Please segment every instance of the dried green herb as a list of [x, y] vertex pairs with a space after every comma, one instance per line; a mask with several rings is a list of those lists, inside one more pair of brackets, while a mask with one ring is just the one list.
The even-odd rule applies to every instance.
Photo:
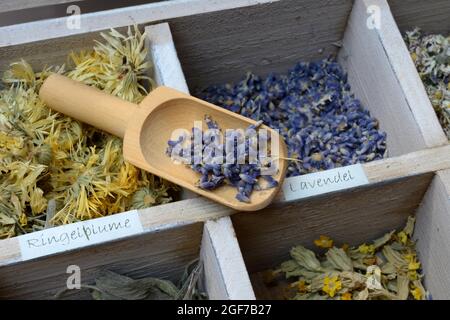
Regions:
[[432, 34], [425, 36], [419, 28], [415, 28], [414, 30], [407, 32], [404, 38], [416, 67], [424, 84], [429, 97], [447, 136], [450, 140], [450, 35]]
[[[102, 271], [95, 279], [95, 285], [81, 285], [82, 288], [90, 290], [92, 298], [96, 300], [198, 300], [207, 298], [206, 294], [200, 289], [200, 278], [202, 269], [202, 265], [197, 259], [186, 267], [182, 277], [178, 286], [168, 280], [149, 277], [138, 279], [134, 279], [116, 273], [111, 271]], [[71, 290], [65, 289], [56, 294], [56, 298], [62, 298], [64, 294]]]
[[[24, 60], [11, 64], [10, 69], [3, 74], [0, 93], [0, 239], [40, 230], [46, 226], [59, 225], [121, 212], [134, 208], [143, 208], [170, 202], [177, 187], [141, 170], [126, 162], [123, 157], [121, 140], [51, 110], [39, 99], [38, 92], [43, 81], [50, 72], [61, 73], [129, 101], [140, 102], [153, 87], [153, 81], [146, 75], [152, 66], [146, 58], [147, 51], [144, 45], [145, 36], [135, 27], [123, 35], [114, 30], [102, 35], [104, 41], [98, 43], [89, 51], [71, 54], [68, 66], [48, 67], [40, 72], [34, 72], [33, 68]], [[46, 217], [49, 200], [54, 202], [50, 220]]]
[[326, 240], [327, 244], [333, 243], [330, 238], [322, 236], [314, 243], [319, 247], [328, 249], [324, 255], [317, 255], [312, 251], [302, 246], [295, 246], [290, 253], [292, 259], [282, 263], [277, 270], [264, 273], [272, 286], [281, 273], [289, 281], [288, 288], [297, 289], [287, 298], [301, 300], [313, 300], [322, 299], [349, 300], [386, 299], [398, 300], [413, 299], [422, 300], [430, 297], [422, 285], [420, 270], [420, 263], [417, 259], [414, 242], [411, 238], [414, 228], [414, 217], [409, 217], [405, 228], [399, 232], [393, 231], [376, 240], [371, 244], [364, 244], [350, 248], [346, 246], [342, 248], [324, 246], [322, 241]]

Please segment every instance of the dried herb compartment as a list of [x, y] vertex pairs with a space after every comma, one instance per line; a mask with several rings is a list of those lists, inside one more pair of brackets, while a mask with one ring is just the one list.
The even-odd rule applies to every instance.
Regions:
[[[448, 41], [450, 34], [450, 23], [448, 18], [450, 14], [450, 4], [446, 1], [435, 0], [424, 3], [415, 0], [403, 1], [390, 0], [389, 3], [400, 32], [396, 39], [403, 37], [406, 43], [406, 50], [399, 40], [399, 50], [408, 52], [408, 58], [402, 64], [402, 70], [405, 80], [405, 84], [409, 84], [411, 89], [405, 90], [405, 94], [416, 101], [424, 101], [427, 105], [432, 105], [439, 117], [440, 122], [448, 139], [450, 135], [449, 117], [447, 112], [450, 96], [450, 88], [448, 84], [449, 73], [448, 69], [449, 62]], [[414, 32], [415, 28], [419, 28], [420, 32]], [[409, 39], [414, 43], [408, 44]], [[447, 38], [447, 45], [443, 39]], [[441, 36], [438, 41], [437, 35]], [[428, 36], [434, 35], [432, 39]], [[414, 49], [414, 60], [412, 54]], [[423, 86], [421, 78], [424, 80]]]
[[[178, 225], [154, 225], [143, 222], [145, 233], [140, 235], [91, 247], [78, 248], [78, 250], [27, 261], [18, 261], [4, 265], [6, 260], [2, 261], [0, 281], [0, 298], [5, 299], [19, 298], [24, 299], [54, 299], [54, 295], [66, 287], [67, 278], [71, 275], [66, 273], [68, 266], [73, 265], [80, 267], [82, 284], [91, 284], [101, 270], [107, 270], [136, 279], [144, 278], [148, 276], [171, 280], [175, 283], [179, 281], [185, 267], [195, 259], [199, 258], [203, 265], [201, 284], [210, 299], [254, 299], [250, 283], [234, 233], [230, 218], [226, 217], [217, 221], [190, 223]], [[63, 298], [76, 298], [87, 299], [91, 297], [86, 290], [73, 290], [66, 293]], [[13, 248], [17, 238], [5, 240]]]
[[[262, 5], [205, 14], [201, 16], [180, 17], [169, 21], [186, 78], [191, 90], [215, 84], [239, 81], [248, 70], [262, 76], [274, 72], [283, 73], [300, 61], [312, 61], [324, 58], [331, 54], [336, 54], [340, 63], [348, 73], [349, 82], [355, 95], [379, 122], [382, 130], [387, 133], [388, 156], [392, 157], [434, 146], [442, 145], [446, 142], [438, 123], [427, 105], [420, 102], [406, 99], [402, 83], [404, 79], [397, 74], [398, 70], [391, 59], [390, 55], [398, 55], [398, 60], [407, 59], [405, 52], [398, 51], [389, 30], [396, 27], [385, 1], [343, 1], [325, 4], [320, 1], [285, 1]], [[380, 28], [368, 29], [371, 17], [367, 10], [373, 5], [378, 6], [380, 19]], [[211, 33], [206, 25], [215, 24], [215, 33]]]
[[433, 299], [449, 299], [450, 282], [445, 273], [450, 256], [450, 249], [447, 243], [450, 236], [448, 202], [450, 182], [450, 171], [439, 171], [436, 175], [428, 174], [370, 186], [362, 190], [347, 191], [310, 200], [301, 207], [267, 210], [257, 215], [251, 215], [240, 213], [232, 216], [232, 220], [241, 249], [253, 286], [257, 298], [266, 299], [283, 299], [282, 291], [275, 287], [267, 287], [260, 272], [272, 268], [276, 268], [284, 261], [289, 260], [289, 252], [292, 247], [302, 245], [315, 251], [321, 250], [314, 246], [314, 241], [322, 235], [330, 237], [338, 245], [347, 244], [351, 246], [370, 242], [395, 229], [400, 231], [405, 224], [408, 216], [415, 214], [416, 220], [414, 235], [419, 260], [423, 271], [425, 287], [430, 292]]

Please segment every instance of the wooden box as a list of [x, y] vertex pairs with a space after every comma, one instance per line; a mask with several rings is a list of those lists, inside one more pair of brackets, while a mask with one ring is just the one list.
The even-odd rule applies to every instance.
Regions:
[[[0, 28], [0, 73], [12, 62], [22, 57], [38, 69], [47, 64], [64, 64], [68, 52], [93, 46], [92, 41], [99, 38], [98, 32], [113, 27], [119, 28], [136, 23], [149, 30], [147, 46], [155, 66], [154, 76], [158, 83], [186, 92], [207, 85], [239, 80], [247, 69], [262, 75], [272, 72], [283, 72], [299, 61], [309, 61], [335, 54], [348, 73], [353, 92], [379, 121], [382, 130], [387, 132], [388, 158], [361, 165], [368, 183], [357, 187], [342, 187], [331, 193], [288, 200], [281, 191], [272, 205], [255, 213], [241, 213], [186, 192], [180, 201], [137, 211], [144, 231], [131, 237], [94, 245], [86, 244], [67, 252], [57, 252], [30, 260], [23, 259], [18, 237], [0, 241], [0, 297], [49, 298], [65, 284], [67, 264], [79, 263], [86, 272], [85, 281], [92, 280], [94, 272], [103, 266], [137, 277], [148, 275], [176, 278], [184, 264], [198, 254], [200, 246], [205, 267], [205, 286], [211, 299], [254, 298], [228, 215], [236, 214], [232, 218], [247, 266], [251, 274], [280, 262], [291, 246], [297, 244], [309, 245], [314, 237], [323, 234], [352, 243], [369, 240], [392, 228], [402, 226], [406, 216], [417, 211], [418, 218], [417, 231], [420, 251], [437, 252], [436, 242], [441, 240], [431, 228], [447, 222], [445, 195], [447, 191], [445, 169], [450, 168], [450, 147], [428, 100], [416, 91], [417, 80], [411, 81], [402, 71], [409, 56], [404, 45], [386, 0], [303, 1], [236, 0], [221, 2], [210, 0], [162, 2], [110, 11], [87, 14], [81, 18], [81, 29], [67, 29], [65, 18], [39, 21]], [[428, 288], [437, 299], [446, 296], [437, 278], [443, 277], [441, 269], [449, 262], [449, 253], [447, 246], [440, 259], [422, 253]], [[223, 248], [213, 253], [205, 243], [209, 226], [216, 225], [215, 218], [225, 222], [218, 232], [226, 234], [218, 244]], [[380, 28], [368, 28], [373, 7], [380, 12]], [[393, 0], [394, 13], [407, 9], [407, 4]], [[223, 273], [223, 281], [209, 280], [209, 272]], [[171, 235], [176, 235], [170, 248], [163, 250], [161, 246]], [[426, 215], [419, 205], [422, 200], [431, 208]], [[445, 239], [450, 231], [443, 227], [439, 236]], [[296, 183], [296, 177], [286, 179], [285, 184]], [[255, 291], [259, 297], [258, 285], [254, 280]]]

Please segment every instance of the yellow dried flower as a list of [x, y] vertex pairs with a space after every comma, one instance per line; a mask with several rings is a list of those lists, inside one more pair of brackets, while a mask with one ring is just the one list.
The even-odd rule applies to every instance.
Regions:
[[415, 261], [411, 261], [408, 266], [408, 269], [411, 271], [415, 271], [419, 269], [420, 269], [420, 262]]
[[297, 287], [299, 292], [302, 293], [306, 293], [308, 291], [306, 283], [304, 280], [300, 280], [299, 282], [298, 280]]
[[412, 287], [414, 288], [410, 290], [410, 291], [415, 300], [422, 300], [423, 298], [422, 290], [421, 289], [417, 287]]
[[358, 247], [359, 252], [365, 254], [374, 254], [375, 250], [375, 247], [372, 245], [368, 245], [364, 243]]
[[167, 191], [163, 186], [161, 190], [157, 190], [146, 187], [144, 187], [135, 192], [132, 199], [132, 209], [141, 209], [153, 206], [159, 204], [163, 204], [171, 201], [171, 197], [168, 197]]
[[6, 84], [24, 84], [28, 86], [33, 86], [35, 83], [36, 76], [32, 68], [25, 60], [21, 59], [19, 62], [15, 62], [10, 65], [10, 69], [5, 72], [2, 80]]
[[314, 240], [314, 244], [318, 247], [323, 248], [331, 248], [333, 245], [333, 240], [326, 236], [322, 235], [320, 235], [319, 239]]
[[347, 293], [343, 293], [341, 296], [341, 300], [352, 300], [352, 294], [349, 292], [345, 292]]
[[30, 198], [30, 205], [32, 212], [33, 216], [34, 215], [44, 212], [47, 206], [47, 199], [44, 198], [43, 194], [43, 190], [41, 190], [41, 189], [37, 187], [32, 190]]
[[399, 239], [402, 244], [406, 245], [407, 241], [408, 241], [408, 237], [406, 233], [404, 231], [400, 231], [397, 235]]
[[28, 221], [27, 216], [23, 213], [20, 215], [19, 222], [22, 227], [27, 225]]
[[329, 295], [330, 297], [334, 297], [337, 291], [338, 291], [342, 288], [342, 284], [338, 277], [336, 276], [330, 278], [327, 276], [326, 276], [323, 281], [323, 284], [322, 291]]

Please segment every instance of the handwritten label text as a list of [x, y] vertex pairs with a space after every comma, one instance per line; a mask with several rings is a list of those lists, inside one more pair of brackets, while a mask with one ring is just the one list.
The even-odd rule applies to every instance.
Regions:
[[19, 240], [22, 256], [22, 260], [26, 260], [90, 245], [117, 239], [141, 233], [143, 230], [137, 210], [115, 215], [71, 224], [52, 228], [19, 236]]
[[359, 164], [332, 169], [320, 172], [303, 175], [286, 179], [283, 185], [283, 191], [285, 200], [289, 201], [308, 197], [324, 193], [326, 193], [368, 184], [368, 180], [364, 172], [363, 167]]

